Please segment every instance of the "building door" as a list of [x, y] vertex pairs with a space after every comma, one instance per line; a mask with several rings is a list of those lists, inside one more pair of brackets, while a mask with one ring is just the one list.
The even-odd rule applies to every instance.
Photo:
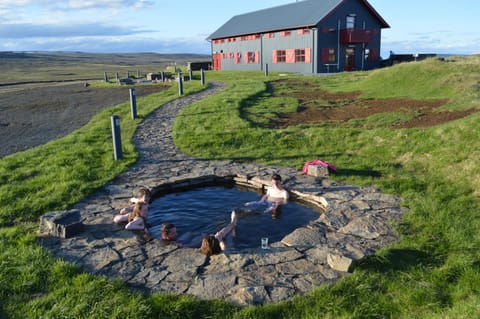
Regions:
[[221, 70], [221, 55], [220, 53], [217, 53], [213, 54], [213, 70]]
[[345, 70], [346, 71], [351, 71], [355, 70], [355, 48], [347, 48], [346, 51]]

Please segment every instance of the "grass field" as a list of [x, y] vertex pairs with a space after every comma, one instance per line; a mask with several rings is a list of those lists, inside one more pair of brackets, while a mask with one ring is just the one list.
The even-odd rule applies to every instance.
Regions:
[[[350, 276], [330, 285], [319, 287], [307, 295], [276, 304], [242, 308], [220, 301], [201, 301], [185, 296], [154, 295], [146, 296], [128, 290], [122, 283], [112, 279], [89, 275], [72, 265], [56, 259], [36, 243], [37, 219], [45, 211], [65, 208], [99, 188], [134, 162], [137, 156], [131, 144], [125, 146], [125, 160], [118, 164], [112, 160], [107, 117], [120, 109], [115, 107], [99, 114], [87, 125], [69, 136], [37, 148], [0, 159], [0, 273], [0, 317], [15, 318], [369, 318], [480, 318], [480, 233], [480, 164], [480, 113], [476, 112], [461, 119], [427, 127], [397, 129], [387, 126], [312, 123], [272, 129], [260, 124], [262, 119], [278, 116], [296, 111], [299, 105], [295, 99], [279, 100], [269, 95], [269, 83], [283, 78], [274, 73], [267, 78], [262, 73], [209, 72], [206, 79], [226, 82], [227, 90], [188, 107], [177, 118], [174, 128], [175, 143], [186, 153], [209, 159], [225, 158], [301, 168], [305, 161], [317, 158], [334, 163], [340, 170], [331, 178], [359, 185], [376, 185], [386, 192], [401, 196], [409, 211], [395, 227], [401, 237], [400, 241], [361, 261]], [[420, 99], [449, 99], [438, 111], [480, 109], [480, 56], [466, 58], [454, 57], [444, 61], [435, 59], [366, 72], [343, 73], [327, 77], [304, 77], [288, 75], [292, 79], [300, 78], [311, 86], [335, 92], [361, 92], [357, 99], [411, 98]], [[122, 131], [122, 141], [130, 141], [136, 126], [147, 113], [176, 96], [173, 88], [146, 98], [148, 106], [138, 120]], [[64, 151], [72, 143], [89, 150], [81, 155]], [[280, 89], [285, 95], [295, 95], [292, 88], [285, 86]], [[199, 90], [201, 86], [187, 86], [187, 93]], [[391, 115], [382, 114], [382, 121], [388, 121]]]

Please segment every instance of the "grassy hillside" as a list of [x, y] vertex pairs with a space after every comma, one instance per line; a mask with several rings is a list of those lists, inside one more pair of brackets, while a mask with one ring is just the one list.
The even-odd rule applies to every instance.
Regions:
[[[314, 123], [277, 128], [269, 128], [251, 119], [272, 118], [297, 111], [299, 103], [295, 98], [276, 98], [271, 90], [270, 82], [285, 78], [273, 73], [267, 78], [262, 73], [215, 72], [207, 74], [207, 79], [226, 82], [226, 91], [187, 107], [175, 121], [174, 134], [177, 145], [187, 153], [206, 158], [229, 158], [301, 168], [305, 161], [318, 158], [334, 163], [340, 169], [333, 179], [361, 185], [373, 185], [400, 196], [409, 211], [395, 227], [402, 240], [359, 262], [351, 276], [331, 285], [320, 287], [310, 293], [279, 304], [241, 309], [221, 301], [199, 301], [189, 297], [159, 295], [145, 296], [129, 291], [118, 281], [88, 275], [75, 267], [53, 257], [36, 243], [37, 218], [45, 211], [64, 208], [90, 193], [133, 163], [136, 157], [132, 145], [126, 145], [126, 161], [116, 166], [104, 150], [108, 140], [108, 123], [103, 123], [116, 109], [107, 110], [71, 136], [32, 150], [0, 159], [0, 198], [3, 205], [0, 209], [0, 317], [24, 318], [51, 317], [84, 318], [472, 318], [480, 316], [479, 190], [480, 186], [480, 112], [457, 120], [428, 127], [401, 129], [386, 126], [375, 128], [338, 123], [334, 125]], [[441, 110], [480, 109], [480, 57], [422, 61], [369, 72], [344, 73], [327, 77], [302, 77], [289, 74], [287, 78], [308, 81], [310, 86], [336, 92], [360, 92], [358, 99], [373, 100], [383, 98], [449, 99]], [[176, 96], [173, 90], [148, 97], [149, 111]], [[72, 143], [83, 143], [78, 148], [88, 147], [93, 157], [71, 156], [61, 150]], [[124, 141], [130, 140], [138, 121], [126, 129]], [[287, 85], [277, 90], [293, 96], [295, 91]], [[70, 174], [63, 168], [72, 165], [78, 168], [79, 174]]]

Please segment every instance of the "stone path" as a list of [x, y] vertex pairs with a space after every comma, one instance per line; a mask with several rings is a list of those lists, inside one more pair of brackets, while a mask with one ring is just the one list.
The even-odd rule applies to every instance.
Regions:
[[[264, 166], [255, 164], [242, 164], [229, 161], [209, 161], [193, 158], [178, 151], [172, 142], [171, 129], [176, 114], [185, 106], [223, 89], [222, 83], [210, 83], [206, 90], [165, 104], [143, 121], [135, 135], [135, 144], [140, 154], [140, 159], [129, 171], [117, 177], [93, 196], [77, 203], [73, 209], [80, 211], [85, 231], [73, 237], [65, 239], [44, 235], [42, 241], [56, 256], [78, 265], [90, 273], [120, 278], [130, 286], [143, 291], [193, 295], [203, 299], [222, 299], [241, 305], [260, 304], [281, 301], [348, 274], [353, 262], [366, 256], [397, 239], [390, 226], [391, 222], [401, 218], [400, 199], [383, 193], [372, 187], [360, 187], [340, 184], [330, 180], [319, 180], [302, 174], [294, 168]], [[279, 242], [273, 243], [268, 250], [252, 249], [238, 251], [234, 250], [208, 258], [192, 248], [183, 248], [157, 240], [144, 242], [140, 236], [112, 223], [113, 216], [140, 187], [149, 187], [159, 196], [166, 188], [181, 187], [228, 177], [238, 183], [255, 187], [265, 187], [274, 171], [284, 177], [284, 184], [293, 197], [325, 206], [325, 211], [318, 219], [286, 236]]]

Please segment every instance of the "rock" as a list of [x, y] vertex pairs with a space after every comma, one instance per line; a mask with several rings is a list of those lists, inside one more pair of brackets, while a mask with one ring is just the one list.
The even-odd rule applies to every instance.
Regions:
[[239, 287], [231, 297], [227, 298], [227, 300], [238, 305], [244, 306], [247, 305], [259, 305], [264, 303], [270, 300], [267, 292], [264, 286], [255, 286], [251, 287]]
[[295, 230], [291, 233], [283, 238], [281, 241], [284, 245], [291, 247], [295, 247], [299, 248], [304, 247], [311, 247], [325, 243], [325, 235], [320, 231], [304, 227]]
[[46, 234], [57, 237], [65, 238], [69, 238], [74, 236], [83, 231], [84, 229], [79, 210], [71, 210], [67, 211], [58, 211], [50, 212], [41, 216], [40, 221], [40, 234]]
[[342, 272], [348, 272], [351, 265], [353, 261], [352, 259], [339, 255], [332, 254], [328, 254], [327, 259], [328, 265], [333, 269]]

